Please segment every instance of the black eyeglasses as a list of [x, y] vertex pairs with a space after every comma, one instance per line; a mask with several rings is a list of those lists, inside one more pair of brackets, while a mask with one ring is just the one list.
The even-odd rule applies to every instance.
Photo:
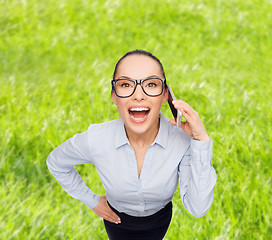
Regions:
[[138, 84], [141, 85], [143, 92], [147, 95], [153, 97], [161, 95], [163, 92], [164, 87], [166, 84], [166, 80], [161, 78], [155, 77], [148, 77], [150, 78], [140, 79], [142, 80], [128, 79], [123, 78], [121, 79], [115, 79], [111, 81], [112, 87], [112, 88], [117, 96], [123, 98], [129, 97], [133, 95], [135, 91]]

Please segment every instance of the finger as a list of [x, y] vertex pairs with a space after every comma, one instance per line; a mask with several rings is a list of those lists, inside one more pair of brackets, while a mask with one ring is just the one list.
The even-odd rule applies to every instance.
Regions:
[[107, 203], [107, 213], [109, 217], [110, 218], [115, 222], [121, 223], [121, 219], [120, 218], [108, 205]]
[[102, 209], [97, 210], [93, 209], [93, 210], [96, 214], [98, 216], [108, 221], [115, 223], [120, 223], [122, 222], [118, 219], [120, 219], [118, 216], [117, 218], [113, 216], [112, 212], [106, 207], [108, 206], [103, 206]]
[[175, 126], [176, 126], [176, 120], [174, 119], [170, 119], [169, 122], [171, 124]]
[[182, 107], [181, 111], [185, 118], [185, 116], [187, 116], [187, 120], [197, 119], [198, 117], [198, 113], [190, 107], [186, 106]]
[[114, 219], [108, 216], [106, 216], [102, 219], [104, 219], [115, 224], [119, 224], [119, 222], [114, 220]]
[[190, 115], [182, 108], [178, 111], [180, 111], [182, 116], [184, 117], [185, 121], [180, 121], [182, 122], [186, 122], [186, 121], [190, 122], [192, 119]]
[[186, 103], [180, 101], [178, 102], [174, 102], [174, 106], [177, 110], [181, 110], [180, 111], [185, 109], [186, 107]]
[[195, 114], [195, 110], [187, 103], [181, 100], [178, 100], [174, 102], [174, 107], [179, 110], [181, 111], [182, 110], [186, 112], [187, 114], [191, 116]]
[[174, 105], [175, 103], [180, 104], [190, 106], [189, 104], [182, 100], [174, 100], [173, 103]]
[[122, 223], [120, 221], [113, 217], [110, 213], [106, 212], [102, 215], [102, 218], [110, 222], [118, 224], [118, 223]]
[[110, 216], [110, 217], [114, 222], [121, 223], [121, 219], [120, 218], [117, 214], [112, 211], [110, 214], [109, 212]]
[[183, 104], [178, 106], [180, 109], [180, 111], [182, 111], [186, 113], [188, 113], [186, 114], [191, 116], [193, 114], [193, 110], [188, 104], [186, 105], [187, 104]]
[[185, 119], [186, 121], [190, 121], [191, 118], [189, 114], [183, 109], [180, 110], [182, 115]]
[[186, 103], [184, 106], [184, 111], [189, 115], [192, 117], [197, 118], [198, 116], [198, 112], [195, 111], [190, 105]]

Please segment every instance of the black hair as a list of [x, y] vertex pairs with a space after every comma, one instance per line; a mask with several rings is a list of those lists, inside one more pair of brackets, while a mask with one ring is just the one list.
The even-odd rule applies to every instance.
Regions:
[[[113, 75], [113, 79], [115, 79], [116, 73], [120, 62], [126, 57], [130, 55], [136, 54], [141, 55], [145, 55], [150, 57], [158, 62], [160, 66], [162, 72], [163, 78], [166, 79], [165, 74], [164, 69], [159, 59], [151, 53], [147, 51], [138, 49], [135, 50], [127, 52], [124, 56], [119, 59], [115, 67]], [[165, 86], [166, 84], [166, 80], [165, 79]]]

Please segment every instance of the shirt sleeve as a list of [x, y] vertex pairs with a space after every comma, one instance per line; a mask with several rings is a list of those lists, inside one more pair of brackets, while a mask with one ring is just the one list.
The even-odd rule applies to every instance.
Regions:
[[201, 217], [205, 215], [209, 209], [212, 203], [213, 199], [213, 191], [215, 183], [217, 178], [216, 173], [212, 165], [212, 139], [207, 142], [195, 140], [191, 137], [191, 143], [181, 161], [179, 165], [180, 189], [180, 194], [182, 202], [185, 207], [193, 216], [197, 217]]
[[85, 184], [79, 173], [75, 170], [74, 166], [80, 164], [93, 164], [91, 157], [90, 152], [88, 148], [88, 131], [85, 132], [77, 134], [60, 145], [51, 152], [47, 158], [46, 162], [49, 170], [66, 192], [72, 197], [81, 201], [88, 207], [92, 209], [97, 205], [100, 199], [100, 195], [94, 194]]

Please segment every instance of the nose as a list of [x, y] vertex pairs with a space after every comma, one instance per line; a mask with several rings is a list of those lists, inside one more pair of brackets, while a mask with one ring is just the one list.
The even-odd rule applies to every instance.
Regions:
[[140, 84], [139, 83], [136, 87], [134, 94], [132, 95], [133, 101], [134, 99], [139, 101], [145, 99], [146, 96], [145, 93], [144, 93], [142, 88]]

